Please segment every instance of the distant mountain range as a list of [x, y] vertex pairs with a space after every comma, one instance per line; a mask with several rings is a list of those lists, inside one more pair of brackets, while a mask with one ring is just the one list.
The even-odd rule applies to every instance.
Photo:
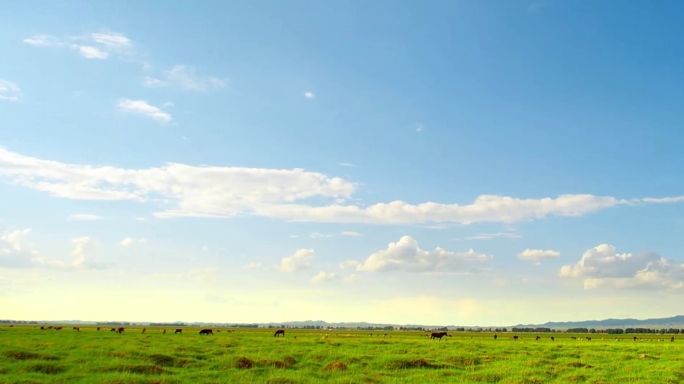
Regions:
[[563, 322], [549, 322], [539, 325], [518, 325], [514, 327], [544, 327], [557, 329], [568, 328], [616, 328], [633, 327], [637, 326], [642, 327], [662, 328], [667, 327], [673, 327], [678, 328], [684, 326], [684, 316], [680, 315], [674, 317], [662, 318], [654, 318], [641, 320], [632, 318], [624, 319], [587, 320], [585, 321]]
[[[598, 329], [605, 328], [646, 327], [647, 328], [684, 328], [684, 315], [664, 318], [654, 318], [641, 320], [632, 318], [624, 319], [613, 319], [560, 322], [547, 322], [543, 324], [520, 324], [512, 326], [465, 326], [447, 325], [446, 328], [453, 329], [458, 327], [473, 328], [495, 328], [506, 327], [508, 328], [517, 327], [521, 328], [526, 327], [543, 327], [555, 329], [578, 328], [594, 328]], [[402, 325], [385, 323], [351, 322], [328, 322], [321, 320], [307, 320], [303, 321], [297, 321], [261, 323], [249, 323], [261, 326], [281, 326], [281, 325], [293, 327], [313, 326], [328, 327], [345, 327], [349, 328], [364, 327], [384, 327], [388, 326], [401, 327], [419, 327], [430, 328], [445, 327], [445, 325], [406, 324]], [[231, 326], [237, 324], [248, 324], [229, 322], [224, 323], [214, 322], [195, 322], [179, 321], [175, 323], [182, 323], [190, 325], [204, 326], [215, 325]], [[38, 323], [61, 324], [95, 324], [95, 321], [67, 320], [62, 321], [38, 321]], [[148, 324], [151, 322], [143, 321], [130, 321], [131, 324]]]

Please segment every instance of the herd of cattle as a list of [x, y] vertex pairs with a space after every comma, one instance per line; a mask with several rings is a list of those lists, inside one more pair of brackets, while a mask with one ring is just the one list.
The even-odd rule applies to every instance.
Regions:
[[[453, 337], [447, 333], [449, 332], [431, 332], [431, 335], [423, 334], [419, 335], [422, 337], [428, 337], [432, 340], [436, 339], [440, 341], [444, 337]], [[61, 330], [64, 328], [60, 326], [40, 326], [41, 330]], [[213, 335], [215, 330], [209, 329], [201, 329], [198, 335]], [[121, 334], [125, 332], [125, 327], [120, 327], [116, 328], [112, 328], [108, 331]], [[285, 336], [285, 329], [279, 329], [274, 332], [274, 337], [281, 336]], [[653, 341], [656, 339], [645, 339], [634, 336], [633, 341]], [[174, 330], [174, 334], [178, 334], [183, 332], [183, 329], [178, 328]], [[514, 340], [523, 339], [517, 335], [509, 336]], [[73, 330], [80, 332], [80, 327], [72, 327]], [[585, 336], [586, 341], [592, 341], [591, 337]], [[498, 336], [495, 332], [493, 336], [494, 340], [497, 340]], [[538, 335], [534, 337], [535, 340], [539, 340], [542, 338]], [[555, 341], [555, 336], [550, 336], [550, 341]], [[675, 338], [672, 335], [669, 342], [674, 342]], [[147, 329], [143, 328], [141, 333], [146, 334]], [[162, 333], [166, 334], [167, 330], [162, 328]], [[571, 339], [578, 340], [576, 336], [571, 336]], [[102, 327], [96, 327], [97, 331], [101, 331]], [[225, 332], [233, 332], [233, 330], [225, 330]], [[620, 341], [620, 338], [615, 338], [615, 341]], [[387, 337], [389, 335], [385, 333], [383, 336]], [[373, 337], [373, 332], [368, 335]], [[659, 341], [665, 341], [665, 339], [660, 339]], [[221, 332], [221, 330], [216, 330], [216, 332]], [[13, 325], [8, 326], [13, 328]], [[298, 336], [294, 336], [295, 339]]]

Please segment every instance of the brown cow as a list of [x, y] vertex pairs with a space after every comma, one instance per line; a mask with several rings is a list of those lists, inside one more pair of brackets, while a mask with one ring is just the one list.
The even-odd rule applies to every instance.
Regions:
[[15, 326], [13, 325], [9, 325], [10, 328], [13, 328]]
[[447, 332], [432, 332], [430, 338], [431, 339], [435, 339], [435, 338], [439, 339], [440, 342], [442, 338], [442, 337], [447, 336]]
[[80, 332], [80, 328], [78, 327], [73, 327], [73, 330], [77, 330], [76, 331]]
[[163, 329], [163, 332], [161, 333], [165, 334], [166, 333], [166, 329]]
[[181, 333], [182, 333], [182, 329], [175, 329], [174, 334]]
[[550, 337], [551, 341], [555, 341], [555, 338], [552, 336]]
[[54, 330], [62, 330], [62, 327], [55, 327]]
[[200, 336], [201, 335], [213, 335], [213, 330], [211, 329], [203, 329], [199, 331]]
[[633, 338], [634, 341], [637, 341], [637, 337], [635, 335]]
[[101, 328], [99, 327], [97, 327], [97, 331], [100, 331]]
[[673, 335], [670, 340], [672, 342], [674, 342], [675, 339]]
[[285, 330], [283, 329], [279, 329], [274, 333], [274, 337], [278, 337], [276, 336], [281, 335], [284, 337], [285, 335]]
[[514, 340], [518, 340], [518, 336], [516, 335], [514, 335], [513, 338]]
[[124, 331], [125, 330], [124, 327], [121, 327], [117, 329], [117, 333], [122, 334]]
[[142, 334], [144, 334], [146, 332], [146, 328], [143, 328], [142, 330]]
[[115, 328], [111, 328], [110, 332], [116, 332], [116, 329]]
[[539, 340], [540, 338], [541, 337], [537, 336], [536, 335], [535, 340]]

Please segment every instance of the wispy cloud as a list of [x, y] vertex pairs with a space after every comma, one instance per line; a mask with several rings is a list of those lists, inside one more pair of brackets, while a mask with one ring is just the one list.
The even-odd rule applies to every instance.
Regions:
[[84, 35], [61, 38], [44, 34], [32, 36], [23, 40], [24, 43], [37, 47], [52, 47], [69, 48], [76, 51], [83, 57], [89, 59], [106, 59], [112, 56], [128, 59], [135, 54], [133, 42], [123, 34], [114, 32], [99, 32], [97, 33], [89, 33]]
[[340, 163], [340, 166], [349, 167], [354, 167], [354, 165], [350, 163]]
[[67, 220], [72, 221], [91, 221], [103, 219], [100, 216], [92, 214], [74, 214], [69, 216], [68, 216]]
[[362, 235], [356, 232], [350, 231], [344, 231], [340, 233], [342, 234], [341, 235], [345, 236], [358, 237], [362, 236]]
[[21, 90], [18, 85], [12, 82], [0, 78], [0, 100], [13, 101], [18, 101], [22, 96]]
[[418, 125], [415, 130], [417, 132], [422, 132], [424, 130], [424, 126], [421, 124], [422, 125]]
[[560, 251], [549, 250], [531, 249], [527, 249], [517, 255], [517, 258], [523, 260], [542, 261], [540, 260], [557, 259], [560, 255]]
[[[341, 178], [299, 169], [268, 169], [210, 166], [205, 167], [174, 163], [148, 169], [129, 169], [113, 167], [70, 164], [24, 156], [0, 147], [0, 176], [20, 185], [64, 198], [83, 200], [129, 200], [158, 204], [163, 198], [165, 210], [153, 214], [160, 218], [187, 217], [232, 217], [245, 213], [300, 222], [403, 224], [453, 223], [468, 224], [489, 222], [508, 223], [542, 219], [551, 216], [576, 217], [618, 206], [631, 206], [652, 201], [652, 198], [627, 200], [614, 197], [586, 194], [530, 199], [493, 195], [482, 195], [466, 205], [429, 202], [415, 205], [400, 201], [367, 205], [361, 203], [348, 205], [337, 203], [315, 206], [302, 203], [313, 199], [333, 201], [342, 198], [353, 201], [353, 194], [359, 185]], [[154, 115], [158, 109], [148, 109], [142, 104], [130, 104], [130, 109]], [[658, 198], [662, 202], [680, 202], [680, 197]]]
[[331, 237], [331, 235], [323, 234], [315, 232], [313, 232], [309, 234], [310, 239], [311, 238], [326, 238]]
[[182, 65], [176, 65], [171, 68], [162, 72], [161, 78], [147, 76], [142, 79], [143, 85], [150, 87], [158, 87], [175, 86], [183, 89], [197, 91], [204, 91], [208, 89], [224, 88], [227, 84], [227, 80], [215, 77], [204, 76], [200, 76], [195, 73], [195, 68]]
[[170, 113], [165, 112], [159, 108], [149, 104], [145, 100], [140, 100], [120, 99], [117, 104], [117, 107], [122, 111], [130, 113], [138, 113], [163, 123], [166, 123], [172, 120]]
[[496, 233], [483, 233], [471, 236], [455, 239], [456, 240], [487, 240], [495, 238], [521, 238], [521, 235], [513, 232], [500, 232]]
[[304, 95], [304, 97], [308, 99], [312, 99], [315, 98], [315, 94], [314, 94], [311, 92], [305, 92]]

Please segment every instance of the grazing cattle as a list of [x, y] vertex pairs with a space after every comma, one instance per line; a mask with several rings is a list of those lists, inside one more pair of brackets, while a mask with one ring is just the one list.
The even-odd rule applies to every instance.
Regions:
[[99, 327], [97, 327], [97, 331], [100, 331], [101, 328]]
[[182, 329], [175, 329], [174, 334], [182, 333]]
[[571, 339], [576, 340], [576, 337], [574, 336], [572, 336]]
[[142, 330], [142, 334], [144, 334], [146, 332], [146, 328], [143, 328]]
[[201, 335], [213, 335], [213, 330], [209, 329], [203, 329], [199, 331], [200, 336]]
[[116, 332], [116, 329], [115, 328], [111, 328], [110, 332]]
[[590, 341], [591, 339], [591, 337], [586, 337], [585, 336], [586, 340]]
[[518, 340], [519, 337], [516, 335], [514, 335], [513, 338], [514, 340]]
[[297, 338], [296, 334], [295, 336], [293, 336], [294, 339], [298, 339]]
[[277, 335], [282, 335], [284, 338], [285, 334], [285, 330], [281, 329], [279, 329], [275, 331], [274, 336], [275, 337], [279, 336]]
[[9, 325], [10, 328], [14, 327], [14, 325]]
[[43, 326], [40, 327], [41, 330], [45, 330], [45, 327]]
[[125, 330], [124, 327], [121, 327], [117, 329], [117, 333], [122, 334], [124, 331]]
[[633, 338], [634, 341], [637, 341], [637, 337], [635, 335]]
[[53, 326], [49, 326], [45, 329], [53, 329]]
[[555, 341], [555, 338], [552, 336], [550, 337], [551, 341]]
[[496, 335], [498, 334], [494, 334], [493, 338], [494, 336], [494, 340], [496, 340], [498, 336]]
[[62, 330], [62, 327], [55, 327], [54, 330]]
[[671, 337], [670, 341], [673, 342], [674, 342], [675, 338], [674, 340], [674, 337]]
[[430, 338], [431, 339], [435, 339], [435, 338], [439, 339], [440, 342], [442, 338], [442, 337], [447, 336], [447, 332], [432, 332]]
[[163, 329], [162, 333], [165, 334], [166, 333], [166, 329]]
[[80, 332], [80, 328], [78, 327], [73, 327], [73, 330], [77, 330], [76, 331]]
[[216, 332], [221, 332], [221, 330], [217, 330]]
[[537, 336], [536, 335], [535, 340], [539, 340], [540, 338], [541, 337]]

